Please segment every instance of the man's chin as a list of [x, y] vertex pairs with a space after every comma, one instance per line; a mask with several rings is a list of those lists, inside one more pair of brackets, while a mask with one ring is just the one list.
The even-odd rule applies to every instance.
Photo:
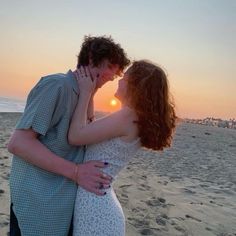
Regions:
[[96, 89], [100, 89], [103, 85], [97, 84], [96, 87]]
[[98, 88], [98, 89], [104, 86], [106, 83], [99, 83], [99, 81], [97, 81], [96, 88]]

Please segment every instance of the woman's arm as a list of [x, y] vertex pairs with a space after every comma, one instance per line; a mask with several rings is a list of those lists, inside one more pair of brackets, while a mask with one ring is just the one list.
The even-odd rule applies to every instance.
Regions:
[[127, 136], [127, 130], [126, 126], [129, 115], [126, 109], [122, 109], [117, 112], [107, 116], [101, 119], [99, 119], [91, 123], [87, 124], [87, 115], [88, 105], [92, 94], [95, 87], [94, 85], [95, 81], [92, 81], [90, 77], [82, 75], [84, 77], [78, 79], [80, 90], [80, 94], [77, 106], [73, 115], [69, 130], [68, 137], [69, 143], [73, 145], [83, 145], [95, 143], [115, 137], [123, 136]]
[[[78, 105], [75, 112], [73, 116], [72, 123], [71, 121], [68, 137], [69, 143], [73, 145], [83, 145], [97, 143], [111, 138], [123, 136], [127, 136], [127, 129], [125, 129], [126, 124], [128, 119], [127, 111], [124, 109], [100, 119], [88, 124], [85, 124], [85, 119], [79, 114], [84, 111], [82, 109], [86, 106]], [[80, 100], [79, 103], [83, 103]]]
[[87, 119], [88, 123], [89, 123], [93, 122], [95, 118], [94, 111], [94, 98], [95, 97], [91, 96], [88, 107], [87, 115]]

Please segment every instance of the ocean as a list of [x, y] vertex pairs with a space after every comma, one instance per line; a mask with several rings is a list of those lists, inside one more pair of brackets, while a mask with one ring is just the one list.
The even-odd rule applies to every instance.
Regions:
[[25, 108], [26, 101], [21, 100], [17, 99], [4, 97], [0, 97], [0, 112], [23, 112], [24, 110], [24, 106]]

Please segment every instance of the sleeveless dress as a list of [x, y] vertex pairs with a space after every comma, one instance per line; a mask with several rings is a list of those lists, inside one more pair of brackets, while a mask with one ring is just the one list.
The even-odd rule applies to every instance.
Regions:
[[[78, 188], [74, 211], [73, 236], [125, 236], [125, 219], [122, 208], [111, 185], [111, 188], [105, 190], [107, 195], [102, 196], [98, 196], [85, 190], [79, 186]], [[96, 144], [91, 145], [87, 148], [84, 161], [97, 160], [110, 163], [109, 165], [103, 169], [104, 173], [108, 174], [113, 177], [113, 181], [117, 176], [121, 169], [125, 167], [140, 147], [139, 139], [137, 139], [132, 142], [124, 142], [118, 137]]]

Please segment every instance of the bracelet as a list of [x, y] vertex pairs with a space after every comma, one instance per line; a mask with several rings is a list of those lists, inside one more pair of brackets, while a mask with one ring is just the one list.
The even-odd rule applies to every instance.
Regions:
[[74, 180], [77, 184], [78, 183], [78, 179], [79, 167], [76, 163], [75, 166], [76, 164], [74, 171]]

